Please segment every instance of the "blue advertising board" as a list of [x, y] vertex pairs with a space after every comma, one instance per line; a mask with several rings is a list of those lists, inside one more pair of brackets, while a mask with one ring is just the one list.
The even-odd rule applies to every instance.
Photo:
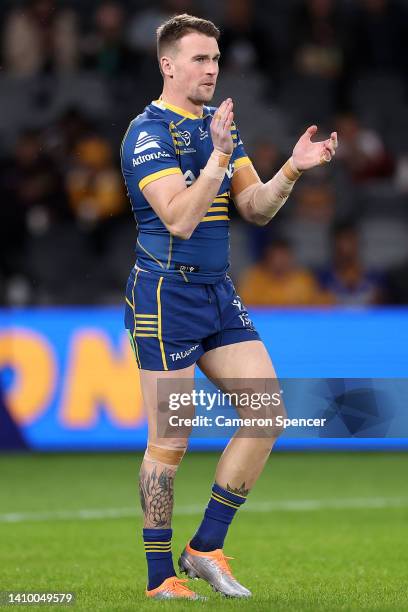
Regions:
[[[123, 312], [121, 308], [73, 308], [0, 310], [0, 377], [2, 393], [0, 408], [3, 435], [0, 446], [6, 447], [4, 440], [10, 439], [10, 427], [14, 424], [16, 436], [23, 440], [26, 446], [34, 450], [107, 450], [144, 449], [147, 431], [136, 363], [123, 326]], [[252, 310], [251, 315], [273, 360], [279, 378], [316, 379], [358, 378], [365, 379], [408, 379], [408, 309], [382, 309]], [[391, 428], [392, 436], [369, 438], [365, 436], [303, 438], [298, 436], [280, 438], [277, 446], [282, 449], [331, 448], [357, 448], [361, 449], [408, 448], [408, 439], [403, 432], [400, 438]], [[191, 439], [191, 448], [221, 448], [226, 440], [208, 437]]]

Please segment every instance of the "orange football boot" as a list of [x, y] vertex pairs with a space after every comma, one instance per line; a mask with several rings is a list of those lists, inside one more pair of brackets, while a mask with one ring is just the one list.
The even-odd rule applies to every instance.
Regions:
[[157, 587], [145, 592], [146, 596], [151, 598], [163, 600], [164, 599], [186, 599], [193, 600], [206, 599], [204, 598], [188, 588], [184, 583], [188, 583], [188, 579], [181, 579], [176, 576], [173, 576], [166, 579]]

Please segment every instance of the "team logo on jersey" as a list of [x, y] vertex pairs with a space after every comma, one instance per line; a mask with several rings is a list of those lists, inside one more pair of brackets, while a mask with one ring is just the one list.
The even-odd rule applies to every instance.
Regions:
[[158, 143], [160, 140], [159, 136], [149, 135], [146, 131], [142, 131], [139, 135], [135, 145], [134, 154], [138, 154], [148, 149], [155, 148], [160, 148]]
[[184, 132], [180, 131], [178, 133], [181, 138], [187, 147], [188, 146], [189, 146], [191, 142], [191, 135], [189, 131], [185, 130]]
[[178, 153], [181, 155], [195, 153], [198, 151], [194, 148], [188, 146], [191, 144], [191, 133], [186, 130], [184, 131], [178, 131], [174, 134], [179, 140], [179, 149]]

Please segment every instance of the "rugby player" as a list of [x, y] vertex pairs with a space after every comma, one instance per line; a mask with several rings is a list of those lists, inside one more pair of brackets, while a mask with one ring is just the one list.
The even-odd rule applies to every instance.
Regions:
[[[148, 422], [148, 442], [140, 472], [140, 495], [144, 518], [143, 536], [148, 568], [147, 596], [159, 599], [197, 599], [198, 595], [175, 572], [171, 553], [173, 495], [174, 479], [188, 444], [188, 437], [159, 436], [157, 426], [158, 411], [157, 384], [159, 379], [193, 379], [196, 363], [210, 380], [216, 381], [228, 393], [228, 379], [275, 379], [276, 375], [271, 360], [228, 275], [229, 227], [228, 208], [233, 203], [246, 221], [259, 225], [266, 225], [284, 204], [302, 172], [331, 160], [338, 144], [335, 131], [326, 141], [312, 142], [318, 127], [310, 126], [296, 143], [291, 157], [270, 181], [262, 183], [246, 153], [234, 119], [234, 102], [229, 97], [216, 108], [208, 106], [214, 94], [219, 68], [218, 28], [209, 21], [185, 14], [174, 17], [162, 24], [157, 31], [158, 62], [164, 83], [161, 97], [150, 104], [130, 123], [121, 147], [122, 170], [138, 229], [137, 258], [127, 283], [125, 322], [139, 368], [142, 393]], [[189, 576], [205, 579], [215, 590], [232, 597], [249, 597], [252, 593], [235, 579], [222, 548], [229, 525], [261, 473], [277, 437], [249, 438], [235, 434], [219, 459], [209, 502], [200, 525], [180, 556], [178, 568]]]

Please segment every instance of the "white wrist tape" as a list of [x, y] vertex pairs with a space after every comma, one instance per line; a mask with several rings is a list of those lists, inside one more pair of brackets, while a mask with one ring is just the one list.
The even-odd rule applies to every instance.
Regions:
[[232, 154], [226, 154], [216, 149], [214, 149], [205, 167], [202, 171], [207, 177], [214, 179], [222, 180], [224, 177]]
[[275, 215], [287, 200], [292, 190], [297, 179], [301, 176], [301, 172], [296, 169], [290, 158], [271, 180], [264, 184], [256, 186], [251, 196], [251, 204], [254, 211], [266, 217], [271, 218]]

